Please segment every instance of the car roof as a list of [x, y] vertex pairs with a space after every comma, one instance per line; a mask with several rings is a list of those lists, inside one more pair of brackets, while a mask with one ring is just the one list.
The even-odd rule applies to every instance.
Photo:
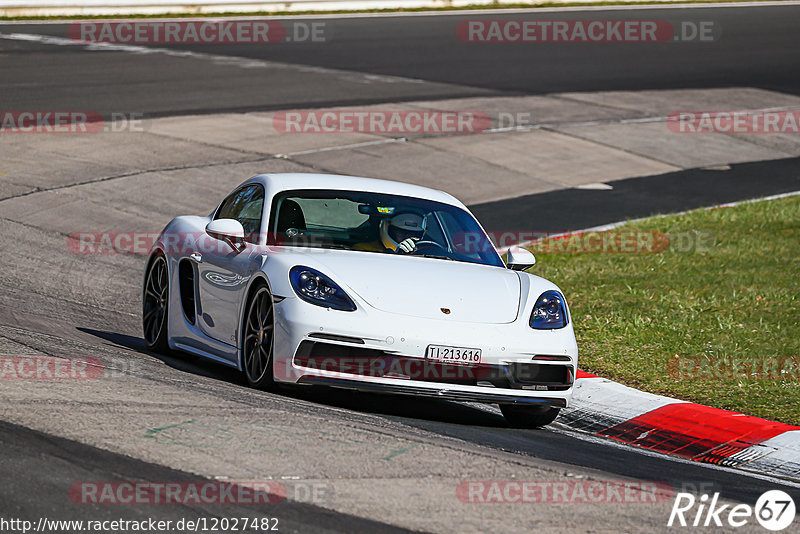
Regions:
[[406, 183], [380, 179], [328, 174], [306, 173], [278, 173], [276, 174], [263, 174], [252, 177], [248, 182], [260, 182], [273, 193], [286, 190], [322, 189], [373, 192], [405, 196], [435, 201], [464, 208], [462, 203], [451, 195], [445, 192], [421, 186]]

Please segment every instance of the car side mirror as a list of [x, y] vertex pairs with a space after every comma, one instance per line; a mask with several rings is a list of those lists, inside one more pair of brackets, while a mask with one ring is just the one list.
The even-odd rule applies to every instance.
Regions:
[[528, 250], [520, 247], [513, 247], [508, 250], [506, 263], [508, 268], [515, 271], [521, 271], [532, 267], [536, 262], [535, 256]]
[[205, 229], [207, 234], [216, 239], [224, 241], [233, 249], [237, 252], [241, 252], [245, 248], [244, 241], [244, 231], [243, 227], [239, 221], [232, 219], [218, 219], [210, 221]]

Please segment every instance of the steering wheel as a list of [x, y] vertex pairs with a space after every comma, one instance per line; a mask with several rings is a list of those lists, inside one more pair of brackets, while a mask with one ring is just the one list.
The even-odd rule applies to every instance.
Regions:
[[437, 242], [432, 240], [422, 240], [415, 243], [416, 246], [414, 251], [412, 251], [412, 254], [417, 251], [420, 247], [431, 246], [435, 247], [446, 252], [448, 250], [444, 246]]

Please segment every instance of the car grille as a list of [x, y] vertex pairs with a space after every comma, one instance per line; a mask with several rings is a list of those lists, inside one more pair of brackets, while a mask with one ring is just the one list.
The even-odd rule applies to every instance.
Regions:
[[392, 378], [400, 380], [413, 380], [442, 383], [453, 385], [481, 385], [490, 387], [544, 391], [559, 391], [569, 389], [573, 381], [574, 374], [572, 365], [525, 363], [518, 363], [506, 365], [493, 365], [483, 364], [461, 365], [430, 362], [420, 358], [403, 356], [375, 349], [305, 340], [299, 346], [294, 357], [294, 365], [312, 369], [377, 378]]

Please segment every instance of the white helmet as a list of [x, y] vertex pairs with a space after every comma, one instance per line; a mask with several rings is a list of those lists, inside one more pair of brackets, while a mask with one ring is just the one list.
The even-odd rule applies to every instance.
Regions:
[[383, 220], [380, 225], [380, 235], [382, 244], [387, 248], [392, 250], [396, 250], [400, 242], [410, 237], [419, 239], [423, 236], [425, 229], [425, 219], [421, 216], [414, 213], [402, 213]]

